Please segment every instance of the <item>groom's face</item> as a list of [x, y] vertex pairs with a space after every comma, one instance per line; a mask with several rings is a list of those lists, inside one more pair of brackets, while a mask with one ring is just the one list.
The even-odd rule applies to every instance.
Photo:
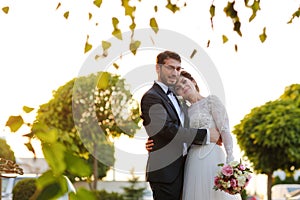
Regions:
[[181, 65], [180, 61], [170, 58], [164, 60], [164, 64], [157, 64], [156, 69], [156, 70], [158, 74], [158, 81], [159, 81], [169, 86], [174, 86], [178, 79], [180, 74], [181, 69]]

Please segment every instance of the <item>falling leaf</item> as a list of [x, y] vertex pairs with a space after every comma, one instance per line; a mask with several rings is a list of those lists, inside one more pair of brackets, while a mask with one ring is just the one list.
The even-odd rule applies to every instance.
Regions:
[[102, 47], [103, 51], [105, 51], [111, 47], [111, 43], [106, 41], [102, 41]]
[[158, 26], [157, 22], [156, 22], [155, 18], [151, 18], [150, 21], [150, 26], [153, 30], [156, 34], [157, 33], [159, 29]]
[[198, 50], [194, 49], [190, 57], [192, 59], [195, 55], [197, 52], [197, 51]]
[[23, 107], [24, 112], [29, 113], [33, 110], [35, 109], [30, 107], [24, 106]]
[[85, 45], [84, 53], [86, 53], [92, 49], [92, 45], [88, 43], [89, 35], [87, 35], [87, 37]]
[[56, 8], [56, 11], [61, 5], [61, 3], [59, 2]]
[[91, 12], [90, 14], [89, 12], [89, 20], [91, 20], [92, 16]]
[[238, 47], [236, 43], [235, 45], [235, 51], [237, 52], [238, 51]]
[[211, 26], [213, 29], [213, 19], [215, 15], [215, 6], [212, 4], [210, 7], [210, 11], [211, 19], [210, 17], [211, 22]]
[[95, 6], [97, 6], [99, 9], [102, 3], [102, 0], [94, 0], [94, 2], [93, 2]]
[[138, 48], [141, 44], [141, 42], [137, 40], [136, 41], [132, 40], [130, 44], [130, 51], [135, 55]]
[[210, 40], [208, 40], [207, 45], [208, 48], [210, 45]]
[[20, 127], [24, 124], [24, 120], [23, 120], [22, 116], [18, 115], [20, 116], [10, 116], [7, 122], [6, 121], [6, 126], [8, 126], [10, 128], [11, 132], [15, 132], [19, 130]]
[[3, 7], [2, 10], [5, 14], [8, 14], [9, 10], [9, 7]]
[[288, 22], [288, 24], [292, 23], [293, 19], [296, 17], [298, 17], [299, 19], [300, 15], [300, 6], [297, 11], [294, 12], [291, 18]]
[[65, 19], [68, 19], [69, 15], [69, 11], [65, 12], [64, 15]]
[[109, 86], [110, 76], [108, 72], [102, 72], [99, 74], [99, 78], [97, 84], [97, 88], [101, 90], [103, 89], [104, 90]]
[[154, 7], [154, 11], [157, 12], [158, 10], [158, 8], [156, 4]]
[[112, 33], [112, 35], [113, 35], [117, 38], [121, 40], [122, 40], [122, 35], [120, 29], [118, 29], [118, 25], [119, 21], [117, 18], [113, 17], [112, 20], [112, 22], [114, 29]]
[[24, 144], [27, 148], [27, 149], [33, 153], [35, 158], [36, 154], [35, 151], [31, 143], [29, 142]]
[[259, 35], [260, 40], [262, 43], [265, 42], [266, 38], [267, 38], [266, 31], [266, 27], [263, 28], [263, 33]]
[[136, 25], [134, 21], [134, 19], [132, 19], [132, 22], [130, 26], [129, 27], [132, 32], [135, 28], [136, 26]]
[[228, 40], [227, 36], [226, 35], [222, 35], [223, 44], [227, 42]]
[[168, 0], [168, 4], [166, 5], [166, 9], [167, 8], [173, 12], [174, 13], [177, 11], [181, 10], [180, 9], [176, 4], [172, 4], [171, 1], [172, 0]]
[[115, 63], [113, 63], [113, 66], [116, 68], [114, 69], [119, 69], [119, 65]]
[[251, 6], [247, 6], [250, 7], [252, 10], [252, 14], [250, 18], [249, 17], [249, 22], [251, 22], [256, 16], [257, 11], [260, 10], [260, 1], [259, 0], [255, 0]]

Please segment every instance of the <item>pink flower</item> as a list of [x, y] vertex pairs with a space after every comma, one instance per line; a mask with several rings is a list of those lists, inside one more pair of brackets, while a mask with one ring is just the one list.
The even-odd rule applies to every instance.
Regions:
[[238, 184], [236, 179], [231, 179], [230, 182], [232, 188], [233, 186], [233, 188], [237, 187]]
[[245, 170], [247, 168], [242, 164], [240, 164], [239, 167], [240, 170]]
[[222, 168], [222, 172], [225, 176], [229, 176], [233, 175], [233, 168], [229, 165], [224, 165]]

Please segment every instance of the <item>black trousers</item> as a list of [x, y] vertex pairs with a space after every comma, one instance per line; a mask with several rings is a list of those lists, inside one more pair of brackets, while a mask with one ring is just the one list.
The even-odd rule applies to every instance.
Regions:
[[174, 181], [171, 183], [170, 183], [150, 182], [151, 190], [152, 188], [153, 196], [154, 200], [180, 200], [182, 195], [183, 183], [183, 170], [181, 170], [181, 171]]

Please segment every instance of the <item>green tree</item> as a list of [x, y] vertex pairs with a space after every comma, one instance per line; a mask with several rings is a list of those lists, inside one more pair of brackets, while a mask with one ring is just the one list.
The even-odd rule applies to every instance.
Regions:
[[139, 187], [137, 186], [139, 178], [140, 177], [135, 176], [134, 174], [134, 170], [131, 170], [131, 178], [128, 180], [130, 184], [128, 187], [123, 187], [124, 193], [124, 198], [127, 200], [142, 200], [142, 198], [144, 191], [147, 188], [145, 187]]
[[0, 137], [0, 158], [5, 158], [3, 159], [9, 160], [15, 162], [15, 158], [14, 153], [11, 148], [7, 143], [5, 139], [1, 139]]
[[[62, 174], [68, 172], [77, 177], [87, 177], [94, 178], [94, 183], [97, 182], [98, 177], [104, 177], [108, 168], [114, 163], [113, 152], [113, 147], [109, 139], [111, 137], [119, 137], [122, 133], [132, 137], [137, 129], [139, 129], [138, 123], [140, 119], [138, 103], [133, 99], [124, 79], [106, 72], [99, 73], [77, 78], [70, 81], [53, 93], [53, 98], [48, 103], [41, 105], [37, 113], [35, 122], [32, 124], [31, 133], [25, 135], [30, 138], [35, 137], [41, 140], [43, 152], [51, 170], [43, 174], [37, 181], [37, 185], [41, 196], [49, 198], [57, 194], [48, 194], [47, 191], [56, 190], [58, 183], [63, 188], [64, 182]], [[24, 123], [22, 117], [16, 116], [17, 120], [11, 116], [9, 120], [9, 127], [15, 127], [13, 121], [20, 125], [20, 120]], [[91, 168], [88, 162], [93, 163], [94, 171], [94, 176], [91, 176]], [[18, 131], [15, 129], [10, 128], [13, 131]], [[59, 193], [67, 192], [64, 190]], [[94, 184], [95, 189], [97, 184]]]
[[299, 93], [299, 85], [293, 85], [288, 87], [287, 86], [285, 93], [277, 100], [268, 102], [261, 106], [252, 109], [251, 112], [244, 117], [239, 124], [234, 127], [233, 133], [236, 135], [239, 146], [249, 160], [253, 165], [253, 169], [258, 173], [262, 173], [268, 176], [267, 190], [268, 198], [270, 200], [271, 196], [272, 176], [274, 171], [281, 169], [289, 173], [293, 173], [295, 169], [299, 169], [300, 165], [300, 148], [299, 150], [300, 140], [299, 136], [300, 128], [300, 117], [299, 94], [296, 98], [295, 94]]

